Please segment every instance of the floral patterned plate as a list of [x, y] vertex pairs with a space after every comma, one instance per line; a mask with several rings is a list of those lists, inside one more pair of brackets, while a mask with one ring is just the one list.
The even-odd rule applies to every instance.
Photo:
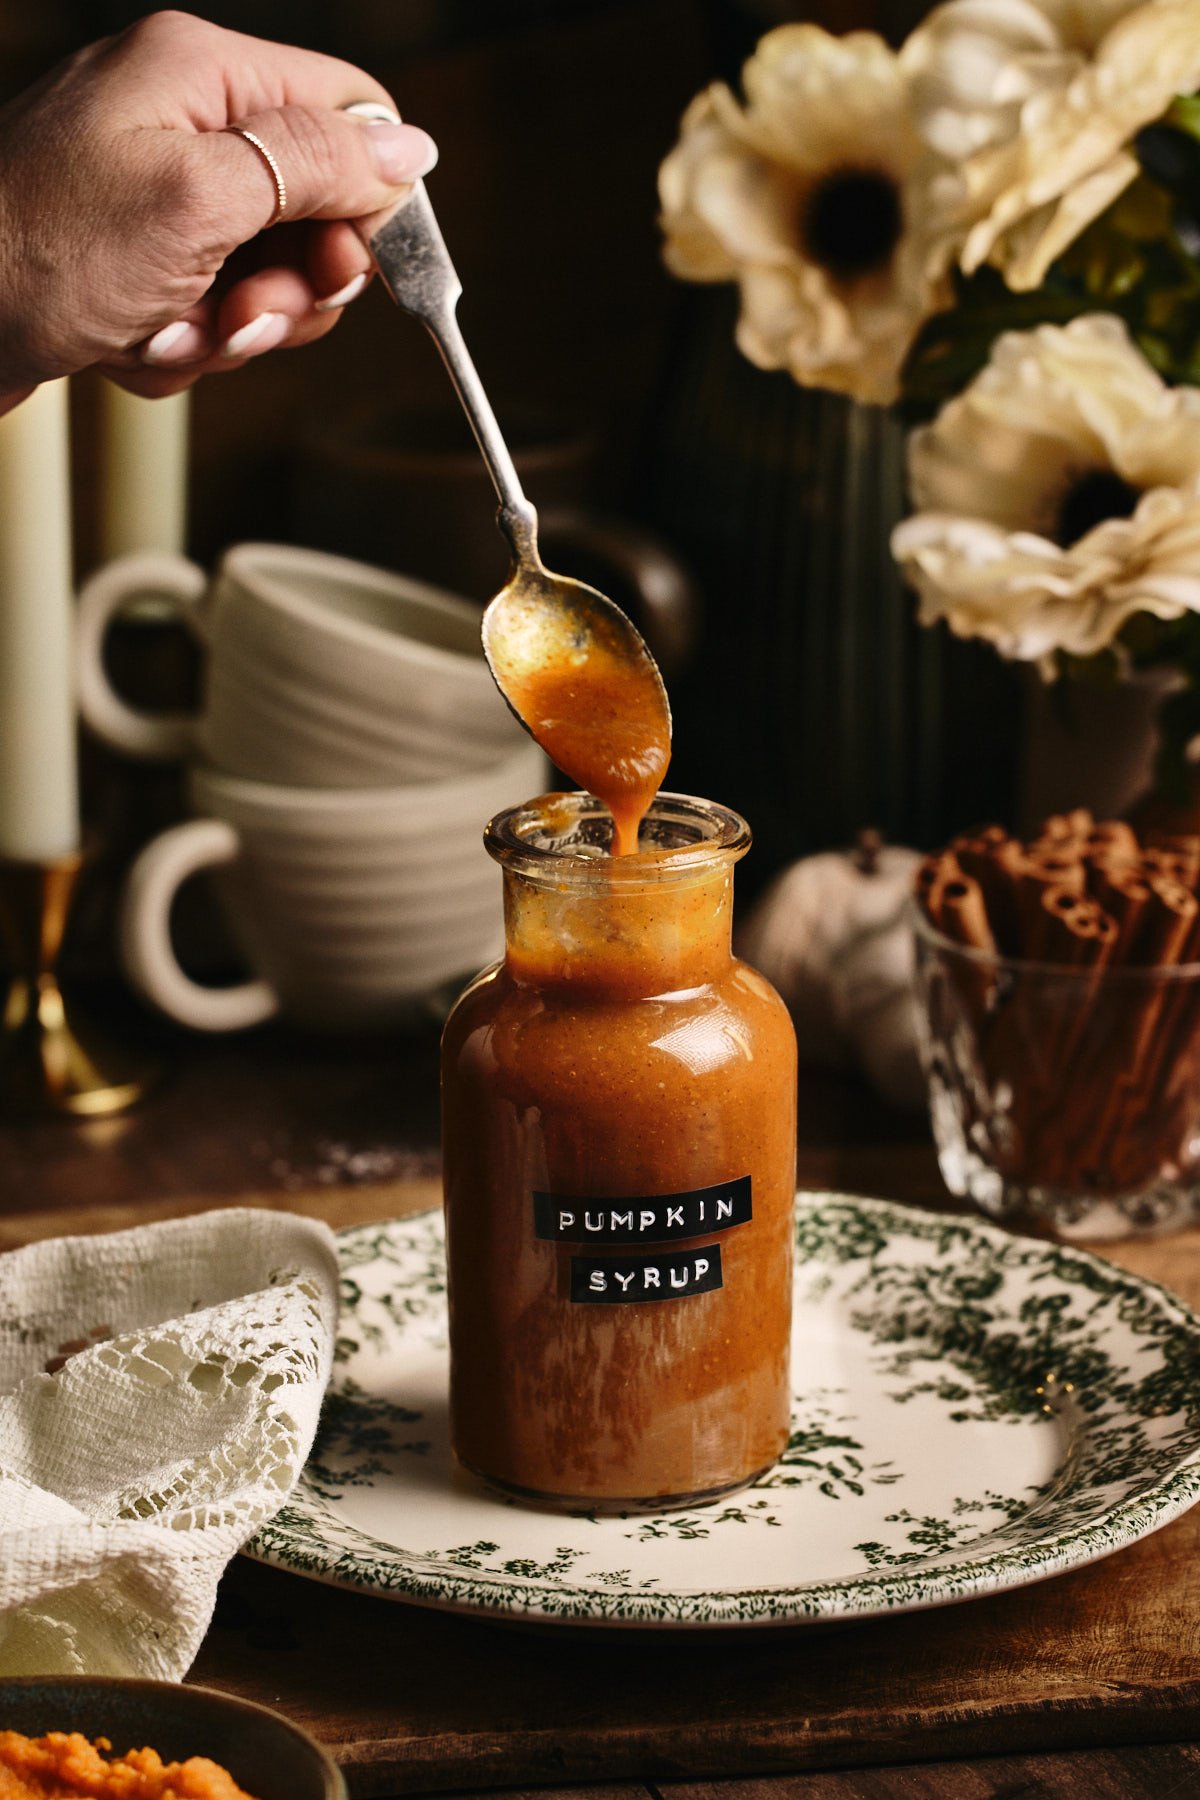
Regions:
[[1012, 1237], [994, 1226], [862, 1198], [804, 1194], [798, 1198], [793, 1435], [778, 1465], [749, 1491], [693, 1511], [611, 1518], [535, 1511], [496, 1497], [453, 1472], [447, 1434], [447, 1357], [442, 1225], [437, 1213], [341, 1233], [344, 1304], [338, 1360], [315, 1450], [288, 1505], [251, 1542], [252, 1556], [339, 1585], [451, 1609], [593, 1625], [697, 1627], [794, 1623], [909, 1610], [1021, 1585], [1096, 1559], [1160, 1527], [1200, 1498], [1200, 1321], [1172, 1295], [1083, 1252]]

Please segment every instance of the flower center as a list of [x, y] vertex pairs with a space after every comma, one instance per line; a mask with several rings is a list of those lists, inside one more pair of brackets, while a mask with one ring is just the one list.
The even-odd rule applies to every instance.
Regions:
[[1098, 469], [1089, 471], [1076, 480], [1065, 496], [1059, 509], [1055, 539], [1061, 548], [1070, 548], [1095, 527], [1109, 519], [1131, 517], [1140, 498], [1140, 491], [1112, 470]]
[[840, 169], [827, 176], [808, 198], [802, 221], [802, 238], [810, 259], [839, 280], [850, 281], [887, 267], [902, 236], [904, 221], [899, 192], [893, 178], [878, 170]]

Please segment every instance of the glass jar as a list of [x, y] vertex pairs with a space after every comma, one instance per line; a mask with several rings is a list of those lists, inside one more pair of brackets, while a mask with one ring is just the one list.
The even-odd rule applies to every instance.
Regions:
[[1102, 1241], [1182, 1229], [1200, 1218], [1200, 963], [1157, 966], [1044, 963], [983, 953], [941, 935], [919, 911], [916, 918], [921, 1045], [939, 1164], [948, 1189], [1000, 1220], [1073, 1240]]
[[443, 1042], [443, 1139], [450, 1308], [452, 1440], [462, 1465], [504, 1489], [546, 1503], [614, 1511], [694, 1505], [745, 1485], [774, 1462], [787, 1441], [797, 1055], [789, 1014], [768, 982], [731, 954], [733, 866], [750, 845], [749, 829], [737, 815], [705, 801], [660, 794], [645, 820], [637, 857], [610, 858], [611, 818], [589, 795], [552, 795], [500, 814], [487, 829], [486, 846], [504, 870], [506, 956], [469, 985], [447, 1022]]

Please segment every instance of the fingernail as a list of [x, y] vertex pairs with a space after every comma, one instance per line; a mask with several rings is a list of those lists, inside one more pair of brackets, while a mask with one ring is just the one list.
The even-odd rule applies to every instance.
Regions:
[[287, 315], [268, 311], [260, 314], [229, 337], [221, 346], [221, 354], [229, 359], [259, 354], [277, 346], [285, 339], [291, 330], [292, 322]]
[[345, 306], [358, 297], [367, 284], [368, 278], [367, 273], [360, 273], [354, 277], [340, 289], [327, 297], [317, 300], [314, 304], [315, 310], [322, 312], [332, 311]]
[[350, 115], [369, 120], [379, 120], [396, 123], [400, 122], [400, 117], [393, 107], [377, 101], [368, 100], [349, 104], [344, 110]]
[[390, 185], [400, 185], [422, 178], [434, 168], [438, 159], [438, 148], [429, 134], [415, 126], [381, 120], [368, 120], [363, 127], [371, 143], [377, 169], [382, 179]]
[[188, 321], [178, 320], [162, 328], [147, 340], [140, 350], [140, 361], [151, 366], [180, 365], [202, 360], [209, 350], [208, 336], [202, 327]]

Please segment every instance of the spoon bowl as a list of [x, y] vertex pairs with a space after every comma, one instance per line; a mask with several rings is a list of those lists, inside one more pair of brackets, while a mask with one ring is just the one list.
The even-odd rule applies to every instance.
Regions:
[[499, 689], [519, 720], [570, 779], [604, 801], [615, 816], [615, 852], [635, 850], [638, 824], [664, 777], [670, 754], [671, 722], [666, 692], [656, 663], [626, 614], [604, 595], [584, 583], [546, 571], [538, 562], [522, 559], [483, 616], [484, 651]]
[[595, 745], [583, 740], [596, 723], [628, 720], [627, 741], [649, 739], [634, 760], [656, 762], [664, 743], [669, 746], [671, 723], [668, 699], [660, 671], [642, 637], [623, 610], [597, 590], [577, 580], [522, 562], [486, 609], [482, 624], [483, 648], [494, 679], [518, 719], [542, 741], [530, 707], [531, 690], [536, 689], [544, 702], [572, 700], [572, 717], [553, 711], [555, 746], [544, 745], [559, 767], [581, 782], [580, 762], [595, 759]]

